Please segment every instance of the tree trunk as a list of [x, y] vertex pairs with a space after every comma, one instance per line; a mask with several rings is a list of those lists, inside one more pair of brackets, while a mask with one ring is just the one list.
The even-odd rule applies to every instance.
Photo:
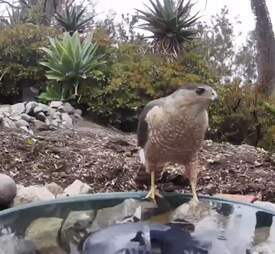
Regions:
[[257, 58], [258, 80], [257, 84], [259, 91], [267, 96], [271, 95], [275, 87], [275, 39], [272, 27], [272, 25], [268, 10], [266, 4], [265, 0], [251, 0], [252, 9], [256, 18], [256, 28], [257, 50]]

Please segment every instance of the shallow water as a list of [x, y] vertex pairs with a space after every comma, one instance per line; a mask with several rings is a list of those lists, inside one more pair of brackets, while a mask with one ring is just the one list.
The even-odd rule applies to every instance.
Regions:
[[[30, 254], [34, 253], [53, 254], [62, 254], [66, 253], [75, 254], [81, 253], [88, 254], [109, 254], [120, 253], [155, 254], [159, 253], [166, 254], [208, 253], [213, 254], [275, 254], [275, 220], [273, 215], [266, 211], [245, 205], [224, 203], [217, 201], [202, 200], [195, 209], [185, 200], [174, 202], [168, 199], [161, 200], [157, 206], [150, 202], [128, 199], [113, 202], [103, 201], [96, 206], [90, 202], [70, 203], [70, 205], [59, 204], [41, 207], [30, 210], [26, 209], [18, 213], [7, 214], [0, 217], [0, 254]], [[125, 239], [132, 233], [136, 240], [138, 235], [142, 235], [139, 239], [148, 244], [139, 245], [139, 251], [130, 250], [129, 244]], [[163, 247], [167, 237], [168, 241], [176, 241], [171, 244], [174, 248]], [[119, 248], [123, 248], [119, 243], [129, 250], [118, 252]], [[109, 246], [103, 250], [102, 245]], [[83, 242], [86, 249], [83, 252]], [[159, 237], [158, 241], [153, 237]], [[197, 246], [200, 250], [194, 250]], [[158, 242], [163, 240], [162, 245]], [[74, 213], [71, 211], [79, 211]]]

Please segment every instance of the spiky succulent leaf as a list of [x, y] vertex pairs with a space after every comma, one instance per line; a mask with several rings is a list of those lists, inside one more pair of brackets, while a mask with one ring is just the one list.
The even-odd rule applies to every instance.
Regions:
[[66, 31], [72, 34], [77, 31], [80, 32], [84, 30], [84, 29], [87, 25], [94, 17], [94, 16], [89, 17], [85, 19], [84, 16], [86, 9], [85, 7], [78, 6], [66, 5], [63, 13], [56, 13], [55, 17], [57, 21], [64, 29]]
[[147, 37], [154, 39], [152, 42], [154, 50], [158, 52], [175, 58], [181, 50], [185, 42], [192, 40], [196, 34], [196, 32], [193, 27], [198, 19], [198, 12], [194, 15], [190, 15], [193, 5], [190, 0], [186, 2], [185, 0], [181, 0], [177, 1], [173, 0], [163, 0], [162, 4], [160, 0], [149, 0], [151, 6], [145, 5], [148, 10], [137, 10], [140, 14], [140, 19], [145, 22], [140, 27], [152, 33], [153, 34]]
[[78, 32], [75, 32], [72, 36], [68, 33], [65, 33], [62, 40], [55, 38], [50, 38], [50, 48], [40, 48], [46, 54], [44, 62], [39, 63], [47, 68], [46, 77], [51, 80], [60, 81], [66, 82], [67, 85], [73, 86], [81, 81], [81, 80], [90, 76], [93, 70], [94, 70], [99, 66], [106, 63], [102, 59], [103, 55], [97, 55], [97, 45], [91, 41], [90, 37], [86, 38], [82, 43], [81, 41]]

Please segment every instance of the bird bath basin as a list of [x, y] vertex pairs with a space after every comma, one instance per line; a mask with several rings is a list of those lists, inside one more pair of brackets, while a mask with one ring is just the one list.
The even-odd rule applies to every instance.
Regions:
[[137, 192], [133, 193], [112, 193], [88, 195], [73, 198], [59, 199], [52, 201], [40, 203], [34, 203], [0, 212], [0, 254], [63, 254], [67, 253], [78, 254], [113, 254], [117, 253], [142, 254], [184, 254], [188, 253], [231, 254], [270, 254], [275, 253], [275, 214], [270, 211], [253, 205], [227, 201], [222, 199], [209, 197], [201, 197], [199, 206], [193, 210], [189, 203], [191, 196], [182, 194], [167, 194], [164, 199], [160, 200], [157, 206], [150, 202], [143, 200], [145, 193]]

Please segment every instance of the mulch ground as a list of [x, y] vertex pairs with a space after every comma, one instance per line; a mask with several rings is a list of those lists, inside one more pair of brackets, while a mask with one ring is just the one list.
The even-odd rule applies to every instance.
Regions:
[[[13, 177], [18, 184], [28, 185], [43, 184], [53, 182], [65, 187], [77, 179], [87, 183], [92, 187], [93, 192], [103, 192], [144, 190], [146, 186], [137, 185], [136, 178], [142, 176], [143, 169], [140, 164], [137, 153], [136, 140], [134, 135], [126, 135], [98, 128], [88, 130], [68, 131], [61, 130], [36, 133], [34, 141], [23, 132], [4, 129], [0, 129], [0, 173], [5, 173]], [[235, 194], [253, 194], [264, 200], [275, 202], [275, 157], [260, 149], [245, 145], [236, 146], [225, 143], [221, 144], [206, 141], [200, 153], [202, 168], [198, 185], [198, 192], [204, 194], [226, 193]], [[162, 190], [171, 191], [191, 192], [188, 182], [183, 176], [182, 167], [169, 165], [158, 185]]]

